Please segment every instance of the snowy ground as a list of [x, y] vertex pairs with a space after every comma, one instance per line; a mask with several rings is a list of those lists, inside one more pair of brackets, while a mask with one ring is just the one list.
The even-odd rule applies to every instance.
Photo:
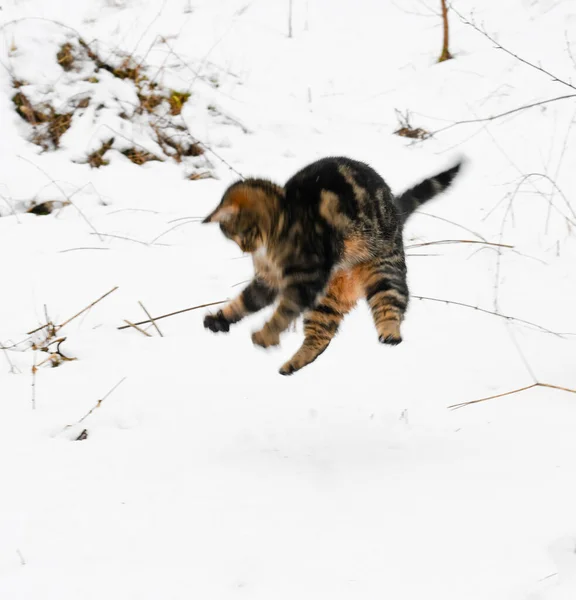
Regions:
[[[524, 105], [576, 92], [569, 84], [576, 76], [576, 13], [568, 2], [514, 0], [455, 3], [506, 48], [553, 73], [562, 83], [509, 55], [451, 14], [453, 60], [437, 65], [442, 29], [435, 2], [294, 0], [293, 39], [287, 37], [287, 1], [8, 0], [2, 4], [0, 92], [0, 249], [1, 253], [0, 364], [0, 598], [8, 600], [291, 599], [573, 600], [576, 596], [576, 394], [542, 387], [452, 411], [446, 407], [541, 382], [576, 390], [576, 256], [575, 99], [560, 100], [495, 120], [454, 126], [422, 142], [396, 136], [396, 110], [412, 112], [412, 125], [434, 132], [457, 121], [489, 117]], [[395, 349], [380, 346], [365, 306], [358, 307], [347, 319], [338, 337], [319, 361], [288, 379], [276, 371], [301, 342], [301, 330], [285, 335], [281, 348], [266, 352], [252, 346], [249, 335], [267, 316], [254, 316], [223, 338], [202, 329], [204, 308], [157, 322], [165, 337], [116, 327], [145, 318], [138, 300], [154, 315], [229, 298], [250, 275], [250, 262], [214, 228], [198, 224], [238, 172], [285, 180], [309, 160], [340, 153], [370, 162], [397, 192], [466, 154], [470, 163], [453, 189], [410, 220], [406, 230], [412, 294], [472, 305], [537, 324], [540, 328], [453, 304], [414, 299], [404, 326], [404, 343]], [[116, 128], [154, 153], [144, 122], [122, 126], [117, 113], [134, 105], [135, 89], [106, 76], [89, 83], [57, 66], [55, 52], [76, 33], [108, 57], [119, 49], [137, 56], [167, 88], [192, 92], [180, 115], [194, 136], [213, 151], [180, 164], [170, 160], [136, 166], [116, 149], [109, 152], [110, 165], [95, 169], [81, 162]], [[77, 113], [55, 152], [27, 142], [32, 128], [13, 110], [14, 76], [27, 82], [29, 93], [65, 106], [73, 94], [94, 93], [104, 108]], [[59, 325], [115, 286], [119, 288], [61, 330], [61, 353], [78, 360], [32, 371], [48, 354], [30, 350], [27, 333], [50, 319]], [[72, 204], [43, 217], [24, 212], [32, 203], [70, 200]], [[214, 178], [189, 181], [190, 172], [210, 171]], [[477, 242], [417, 246], [442, 239]], [[119, 382], [97, 409], [79, 422]], [[74, 441], [85, 428], [87, 440]]]

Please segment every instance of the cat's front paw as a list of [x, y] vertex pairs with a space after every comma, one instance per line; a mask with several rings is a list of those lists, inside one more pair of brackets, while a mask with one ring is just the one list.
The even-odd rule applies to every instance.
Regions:
[[226, 318], [221, 309], [215, 314], [207, 314], [204, 319], [204, 327], [214, 332], [229, 332], [230, 326], [230, 322]]
[[273, 332], [265, 326], [262, 330], [252, 333], [252, 341], [254, 344], [263, 348], [266, 348], [279, 345], [280, 341], [280, 337], [278, 333]]

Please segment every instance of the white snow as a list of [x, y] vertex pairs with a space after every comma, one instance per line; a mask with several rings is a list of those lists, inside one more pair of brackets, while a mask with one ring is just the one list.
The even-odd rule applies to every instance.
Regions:
[[[576, 390], [576, 199], [575, 97], [545, 104], [495, 120], [457, 125], [419, 142], [392, 134], [399, 127], [395, 111], [410, 112], [413, 126], [435, 132], [457, 121], [489, 117], [528, 104], [576, 92], [576, 13], [569, 2], [510, 0], [453, 4], [507, 49], [564, 80], [564, 84], [508, 54], [450, 13], [452, 60], [436, 65], [442, 34], [438, 1], [294, 0], [293, 38], [287, 38], [288, 1], [192, 0], [8, 0], [2, 4], [0, 92], [0, 282], [0, 441], [0, 598], [5, 600], [310, 599], [566, 600], [576, 598], [574, 543], [576, 532], [576, 393], [541, 386], [453, 411], [448, 406], [540, 383]], [[301, 327], [283, 336], [281, 348], [264, 351], [251, 345], [250, 332], [260, 327], [268, 313], [258, 314], [218, 337], [202, 328], [205, 308], [157, 321], [165, 337], [116, 328], [146, 318], [137, 301], [155, 315], [230, 298], [251, 275], [251, 262], [214, 227], [199, 224], [239, 172], [283, 181], [314, 158], [341, 153], [371, 163], [397, 192], [466, 156], [469, 162], [453, 188], [410, 219], [405, 233], [413, 298], [398, 348], [381, 347], [364, 304], [347, 317], [337, 338], [318, 361], [288, 379], [276, 372], [301, 342]], [[76, 31], [106, 57], [120, 51], [135, 55], [169, 89], [192, 92], [181, 114], [191, 133], [212, 151], [180, 164], [169, 160], [136, 166], [118, 151], [110, 151], [110, 164], [95, 170], [80, 162], [114, 131], [157, 153], [146, 122], [117, 117], [135, 103], [134, 86], [101, 70], [95, 83], [57, 66], [55, 53]], [[27, 140], [32, 128], [14, 111], [12, 78], [22, 79], [31, 98], [69, 107], [70, 97], [89, 90], [104, 106], [96, 116], [95, 103], [77, 113], [58, 150], [45, 152]], [[20, 342], [49, 318], [59, 325], [117, 285], [118, 289], [62, 329], [61, 353], [77, 360], [31, 370], [48, 355]], [[453, 304], [417, 299], [416, 295], [459, 302], [537, 324], [546, 330]], [[33, 203], [71, 201], [46, 217], [25, 213]], [[189, 181], [190, 172], [210, 171], [214, 178]], [[438, 240], [468, 240], [464, 243], [420, 245]]]

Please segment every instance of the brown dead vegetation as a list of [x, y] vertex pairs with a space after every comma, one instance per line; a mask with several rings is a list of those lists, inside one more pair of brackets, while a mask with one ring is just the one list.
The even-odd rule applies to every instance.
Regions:
[[62, 135], [70, 128], [72, 122], [73, 112], [68, 112], [62, 113], [58, 112], [48, 103], [33, 105], [24, 93], [20, 90], [12, 98], [13, 103], [19, 116], [33, 127], [34, 130], [30, 140], [46, 150], [59, 148]]
[[408, 110], [404, 115], [398, 110], [396, 108], [396, 113], [400, 127], [394, 131], [394, 134], [412, 139], [424, 140], [430, 137], [430, 133], [422, 128], [414, 128], [411, 124], [411, 116]]
[[[103, 70], [122, 80], [130, 80], [135, 87], [138, 103], [134, 111], [124, 110], [119, 112], [119, 117], [130, 120], [138, 115], [151, 128], [154, 141], [158, 143], [162, 152], [153, 153], [135, 146], [126, 148], [125, 143], [115, 148], [135, 164], [142, 165], [151, 161], [162, 161], [167, 158], [181, 164], [187, 157], [200, 157], [206, 151], [191, 135], [181, 116], [183, 108], [191, 96], [190, 92], [166, 88], [148, 77], [146, 65], [130, 56], [113, 51], [102, 58], [94, 45], [90, 45], [78, 36], [61, 45], [56, 55], [57, 62], [65, 72], [86, 72], [82, 80], [95, 84], [99, 82], [98, 71]], [[12, 82], [16, 92], [12, 99], [17, 112], [34, 129], [29, 140], [47, 150], [59, 148], [62, 135], [72, 126], [74, 112], [78, 109], [85, 109], [90, 105], [92, 93], [89, 89], [78, 98], [70, 98], [66, 110], [57, 109], [48, 102], [34, 104], [31, 100], [32, 94], [26, 91], [26, 83], [15, 78]], [[105, 155], [113, 146], [115, 138], [110, 138], [86, 157], [86, 163], [95, 169], [108, 165]], [[204, 178], [206, 173], [192, 174], [191, 179]], [[105, 105], [95, 106], [95, 113]]]
[[76, 107], [82, 109], [87, 108], [90, 103], [90, 98], [88, 97], [83, 97], [85, 98], [81, 98], [76, 104]]
[[199, 143], [189, 139], [185, 128], [181, 126], [175, 127], [173, 135], [167, 132], [168, 127], [162, 128], [156, 125], [153, 129], [156, 135], [156, 139], [165, 154], [175, 160], [176, 162], [181, 163], [184, 157], [196, 157], [204, 154], [204, 150]]
[[154, 161], [161, 161], [161, 159], [153, 154], [145, 150], [133, 147], [126, 150], [122, 151], [122, 154], [128, 158], [132, 162], [137, 165], [142, 165], [147, 162]]
[[171, 90], [169, 99], [168, 99], [170, 106], [170, 114], [174, 116], [180, 115], [184, 104], [189, 98], [191, 94], [188, 92], [180, 92], [173, 90]]
[[88, 155], [86, 162], [93, 168], [99, 168], [109, 164], [109, 161], [104, 158], [105, 153], [111, 148], [114, 142], [114, 138], [110, 138], [109, 140], [103, 143], [101, 147]]
[[71, 71], [73, 68], [75, 59], [73, 53], [72, 54], [73, 47], [71, 43], [67, 42], [68, 43], [63, 44], [57, 54], [57, 60], [61, 67], [66, 71]]
[[56, 200], [49, 200], [36, 203], [38, 202], [33, 202], [31, 206], [25, 211], [30, 214], [34, 214], [38, 216], [45, 216], [51, 214], [55, 210], [62, 208], [69, 205], [71, 203], [68, 201]]

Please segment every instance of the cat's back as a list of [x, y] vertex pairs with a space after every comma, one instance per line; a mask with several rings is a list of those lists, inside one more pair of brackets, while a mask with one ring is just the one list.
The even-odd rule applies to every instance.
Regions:
[[381, 176], [370, 166], [362, 162], [342, 156], [322, 158], [306, 166], [289, 179], [285, 185], [286, 198], [291, 202], [296, 203], [300, 201], [308, 203], [320, 198], [320, 193], [324, 190], [334, 193], [343, 198], [355, 199], [355, 192], [362, 191], [369, 194], [375, 194], [377, 190], [383, 187], [387, 187]]
[[317, 221], [327, 224], [333, 233], [347, 237], [354, 232], [368, 237], [387, 238], [393, 237], [398, 225], [397, 215], [390, 189], [380, 175], [370, 166], [362, 162], [345, 157], [327, 157], [310, 164], [295, 174], [285, 185], [285, 198], [287, 213], [291, 214], [293, 221]]

